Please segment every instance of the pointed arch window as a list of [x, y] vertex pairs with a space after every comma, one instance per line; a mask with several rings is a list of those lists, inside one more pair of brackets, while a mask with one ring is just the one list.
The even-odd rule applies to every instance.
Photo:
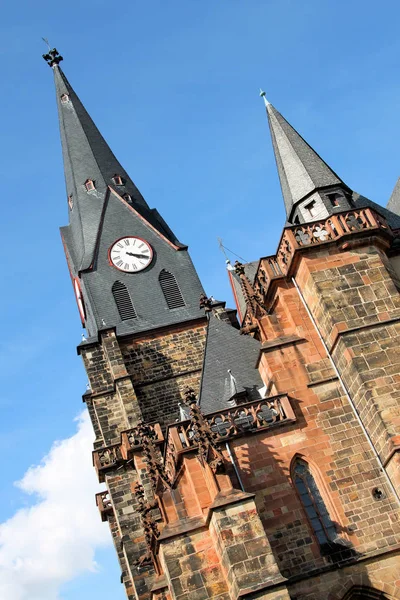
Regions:
[[137, 314], [133, 304], [128, 290], [126, 286], [120, 281], [116, 281], [112, 287], [112, 292], [121, 320], [126, 320], [134, 318], [137, 318]]
[[335, 524], [333, 523], [317, 485], [308, 463], [300, 458], [296, 458], [292, 467], [292, 478], [305, 510], [320, 546], [330, 546], [333, 542], [337, 542], [337, 534]]
[[185, 303], [180, 289], [174, 275], [168, 271], [163, 269], [160, 273], [159, 277], [159, 281], [161, 288], [169, 309], [173, 309], [185, 306]]

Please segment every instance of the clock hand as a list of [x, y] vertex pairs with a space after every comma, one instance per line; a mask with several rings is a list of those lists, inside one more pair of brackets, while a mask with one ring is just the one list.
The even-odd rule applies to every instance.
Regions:
[[126, 252], [127, 255], [139, 258], [149, 258], [146, 255], [133, 253], [129, 252]]

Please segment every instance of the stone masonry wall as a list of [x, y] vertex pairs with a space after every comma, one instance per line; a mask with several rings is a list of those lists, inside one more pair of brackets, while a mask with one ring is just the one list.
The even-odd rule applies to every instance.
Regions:
[[197, 325], [176, 327], [166, 332], [158, 333], [150, 333], [140, 338], [126, 342], [121, 342], [121, 349], [125, 365], [132, 381], [145, 422], [159, 422], [163, 426], [176, 420], [179, 416], [178, 403], [183, 401], [183, 391], [186, 386], [193, 387], [197, 395], [199, 388], [204, 352], [206, 329], [206, 324], [203, 322]]
[[400, 434], [400, 358], [398, 352], [398, 343], [400, 311], [400, 295], [396, 285], [397, 279], [384, 253], [376, 246], [367, 245], [340, 252], [335, 247], [312, 252], [303, 257], [296, 278], [308, 305], [329, 348], [349, 392], [375, 447], [384, 463], [394, 448], [390, 441]]
[[[336, 562], [344, 558], [346, 549], [350, 549], [354, 557], [375, 552], [380, 548], [395, 548], [400, 542], [399, 509], [332, 367], [315, 329], [293, 285], [287, 282], [277, 287], [272, 313], [261, 321], [262, 331], [266, 337], [263, 345], [259, 368], [265, 383], [273, 383], [275, 391], [288, 393], [297, 419], [296, 423], [282, 427], [274, 432], [247, 437], [243, 444], [240, 439], [231, 444], [246, 492], [255, 492], [257, 507], [282, 574], [290, 578], [300, 576], [318, 568], [327, 568], [332, 559], [322, 554], [291, 478], [291, 465], [296, 456], [308, 462], [343, 545], [344, 554], [335, 558]], [[378, 501], [372, 494], [375, 487], [384, 491], [384, 497]]]
[[223, 600], [231, 599], [219, 556], [207, 529], [207, 528], [188, 533], [186, 535], [173, 538], [161, 544], [160, 553], [161, 562], [168, 577], [169, 586], [172, 591], [174, 600], [204, 600], [208, 599]]
[[[91, 386], [85, 397], [96, 436], [95, 449], [119, 443], [122, 431], [135, 427], [140, 420], [167, 422], [175, 420], [179, 413], [178, 403], [182, 398], [182, 391], [187, 384], [198, 390], [202, 366], [206, 327], [204, 321], [175, 327], [167, 332], [147, 334], [141, 338], [123, 342], [117, 338], [113, 330], [102, 332], [100, 342], [95, 344], [81, 345], [80, 350]], [[147, 552], [141, 520], [136, 508], [136, 500], [132, 487], [139, 478], [149, 499], [153, 496], [149, 484], [146, 465], [140, 463], [139, 457], [135, 457], [135, 469], [130, 462], [125, 466], [117, 467], [107, 473], [105, 479], [114, 514], [109, 517], [110, 528], [121, 565], [122, 576], [129, 600], [150, 598], [150, 590], [155, 574], [152, 566], [138, 566], [137, 561]]]
[[[398, 550], [391, 555], [379, 557], [366, 561], [362, 561], [357, 564], [315, 575], [311, 574], [305, 579], [288, 585], [291, 599], [300, 600], [319, 600], [324, 597], [328, 600], [343, 600], [350, 591], [355, 588], [361, 588], [372, 589], [381, 594], [382, 599], [400, 599], [400, 558]], [[358, 594], [357, 598], [363, 597]]]

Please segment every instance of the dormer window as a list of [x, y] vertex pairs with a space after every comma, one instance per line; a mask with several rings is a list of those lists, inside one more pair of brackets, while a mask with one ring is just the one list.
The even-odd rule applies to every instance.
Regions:
[[316, 202], [317, 201], [313, 200], [303, 207], [308, 212], [311, 217], [315, 217], [317, 214], [316, 206]]
[[69, 95], [65, 93], [61, 95], [61, 103], [65, 103], [69, 102]]
[[116, 174], [112, 178], [115, 185], [120, 186], [124, 185], [123, 179], [122, 179], [120, 175]]
[[339, 199], [340, 198], [342, 197], [341, 194], [335, 193], [331, 193], [327, 194], [327, 198], [328, 198], [332, 207], [336, 207], [340, 206]]
[[73, 207], [73, 196], [72, 194], [68, 196], [68, 204], [71, 211], [72, 211]]
[[93, 180], [89, 179], [88, 178], [85, 182], [85, 187], [88, 192], [91, 191], [95, 190], [95, 185]]

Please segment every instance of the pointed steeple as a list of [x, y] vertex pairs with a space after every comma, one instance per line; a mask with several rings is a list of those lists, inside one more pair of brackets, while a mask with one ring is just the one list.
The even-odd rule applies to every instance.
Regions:
[[[313, 193], [322, 190], [335, 192], [339, 188], [346, 192], [351, 191], [340, 178], [275, 108], [271, 103], [266, 100], [265, 92], [260, 92], [265, 103], [274, 151], [288, 222], [294, 222], [296, 208], [303, 200], [312, 199]], [[325, 207], [328, 211], [333, 201], [328, 202], [320, 196], [322, 210]], [[297, 215], [300, 221], [313, 220], [311, 215], [302, 214]], [[343, 203], [339, 203], [342, 210], [349, 206], [342, 206]]]
[[59, 66], [62, 56], [54, 49], [44, 56], [54, 73], [69, 211], [69, 225], [60, 228], [82, 322], [87, 329], [89, 339], [97, 335], [98, 331], [106, 327], [116, 327], [117, 333], [123, 334], [141, 331], [199, 318], [201, 314], [198, 301], [203, 289], [185, 246], [179, 242], [156, 209], [151, 209], [102, 136]]
[[88, 269], [93, 262], [97, 240], [108, 189], [113, 189], [120, 196], [163, 235], [176, 244], [180, 244], [156, 210], [151, 210], [138, 189], [113, 153], [76, 94], [59, 65], [61, 57], [50, 54], [43, 56], [54, 71], [55, 85], [67, 192], [70, 208], [70, 233], [73, 239], [73, 250], [75, 262], [79, 270]]

